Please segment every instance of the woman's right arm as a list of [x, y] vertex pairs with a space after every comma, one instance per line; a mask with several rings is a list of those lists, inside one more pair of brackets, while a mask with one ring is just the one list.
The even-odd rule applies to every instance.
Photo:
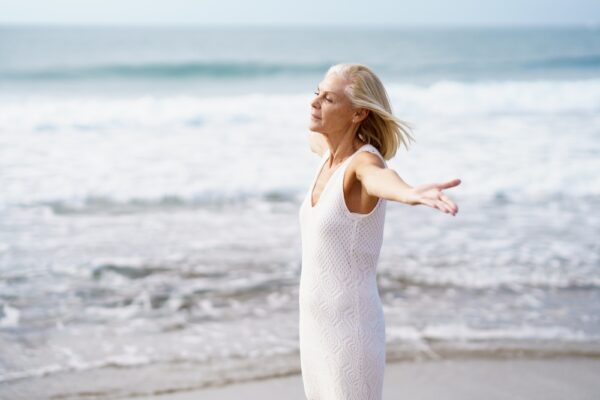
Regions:
[[455, 216], [458, 211], [458, 206], [442, 192], [442, 189], [446, 189], [454, 187], [461, 183], [461, 179], [453, 179], [445, 182], [426, 184], [413, 187], [406, 183], [395, 170], [386, 167], [377, 155], [365, 152], [357, 156], [358, 162], [356, 169], [356, 175], [366, 190], [368, 194], [374, 196], [411, 205], [423, 204], [441, 211]]
[[311, 151], [321, 156], [324, 154], [327, 145], [324, 138], [322, 134], [315, 132], [310, 132], [309, 137], [309, 143]]

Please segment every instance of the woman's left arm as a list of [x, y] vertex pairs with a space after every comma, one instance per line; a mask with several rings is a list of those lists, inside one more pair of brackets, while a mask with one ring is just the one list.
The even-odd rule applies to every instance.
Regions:
[[367, 153], [357, 165], [356, 170], [357, 177], [361, 182], [368, 194], [374, 196], [411, 205], [417, 205], [421, 204], [438, 209], [443, 212], [450, 213], [454, 216], [458, 211], [457, 205], [444, 194], [441, 190], [456, 186], [461, 183], [460, 179], [455, 179], [440, 183], [426, 184], [412, 187], [403, 180], [394, 169], [385, 168], [382, 161], [375, 155]]

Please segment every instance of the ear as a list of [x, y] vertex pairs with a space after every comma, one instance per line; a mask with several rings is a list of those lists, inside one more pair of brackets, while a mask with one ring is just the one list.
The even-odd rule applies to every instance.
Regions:
[[363, 108], [358, 108], [354, 113], [352, 121], [355, 123], [359, 123], [363, 121], [368, 115], [370, 111], [370, 110]]

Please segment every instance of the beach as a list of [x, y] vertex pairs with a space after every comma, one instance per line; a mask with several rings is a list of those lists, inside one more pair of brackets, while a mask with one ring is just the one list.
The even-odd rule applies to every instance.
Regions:
[[[478, 400], [482, 399], [499, 400], [565, 400], [596, 400], [600, 394], [600, 358], [530, 358], [494, 359], [488, 358], [437, 360], [395, 363], [386, 365], [383, 395], [383, 400], [399, 400], [403, 399], [420, 400]], [[271, 400], [280, 399], [301, 400], [305, 399], [300, 375], [293, 375], [286, 377], [243, 383], [216, 388], [171, 393], [152, 396], [130, 397], [130, 399], [153, 400], [225, 400], [238, 398]]]
[[[577, 356], [535, 357], [512, 356], [508, 357], [458, 357], [440, 360], [427, 359], [387, 363], [384, 377], [383, 400], [409, 399], [414, 400], [475, 400], [482, 399], [505, 400], [596, 400], [600, 391], [600, 357]], [[263, 379], [195, 386], [189, 378], [195, 374], [189, 366], [179, 366], [167, 371], [147, 371], [136, 376], [123, 374], [120, 368], [110, 369], [87, 376], [63, 376], [60, 382], [55, 379], [46, 382], [46, 390], [43, 395], [23, 382], [5, 387], [1, 399], [118, 399], [141, 400], [226, 400], [238, 398], [272, 400], [278, 399], [305, 400], [300, 373], [286, 372]], [[176, 382], [171, 378], [180, 375], [180, 384], [186, 381], [186, 385], [163, 385], [160, 381]], [[104, 387], [103, 391], [89, 390], [94, 380], [97, 388]], [[123, 390], [115, 390], [119, 385]]]
[[600, 351], [600, 117], [600, 29], [556, 27], [428, 29], [257, 27], [153, 27], [21, 26], [0, 26], [0, 221], [0, 399], [123, 399], [164, 394], [163, 398], [238, 398], [240, 390], [267, 399], [288, 387], [301, 399], [298, 324], [298, 290], [302, 267], [298, 212], [320, 160], [308, 147], [309, 101], [330, 64], [359, 61], [373, 68], [387, 90], [394, 114], [412, 125], [415, 141], [408, 150], [402, 147], [388, 163], [411, 186], [460, 178], [462, 183], [446, 193], [460, 208], [455, 217], [427, 207], [388, 202], [376, 279], [385, 319], [387, 359], [386, 399], [419, 398], [588, 398], [599, 391], [592, 374], [598, 375]]

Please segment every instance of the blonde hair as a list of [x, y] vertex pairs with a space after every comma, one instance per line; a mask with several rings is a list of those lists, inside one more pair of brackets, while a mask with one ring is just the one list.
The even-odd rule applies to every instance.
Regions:
[[409, 132], [412, 128], [410, 124], [398, 118], [393, 115], [387, 93], [382, 83], [370, 68], [361, 64], [335, 64], [328, 69], [327, 74], [336, 73], [349, 81], [349, 83], [344, 90], [354, 107], [369, 109], [369, 114], [361, 123], [357, 131], [357, 136], [364, 142], [372, 145], [378, 149], [384, 159], [388, 160], [392, 158], [403, 143], [408, 151], [408, 144], [410, 140], [415, 141]]

